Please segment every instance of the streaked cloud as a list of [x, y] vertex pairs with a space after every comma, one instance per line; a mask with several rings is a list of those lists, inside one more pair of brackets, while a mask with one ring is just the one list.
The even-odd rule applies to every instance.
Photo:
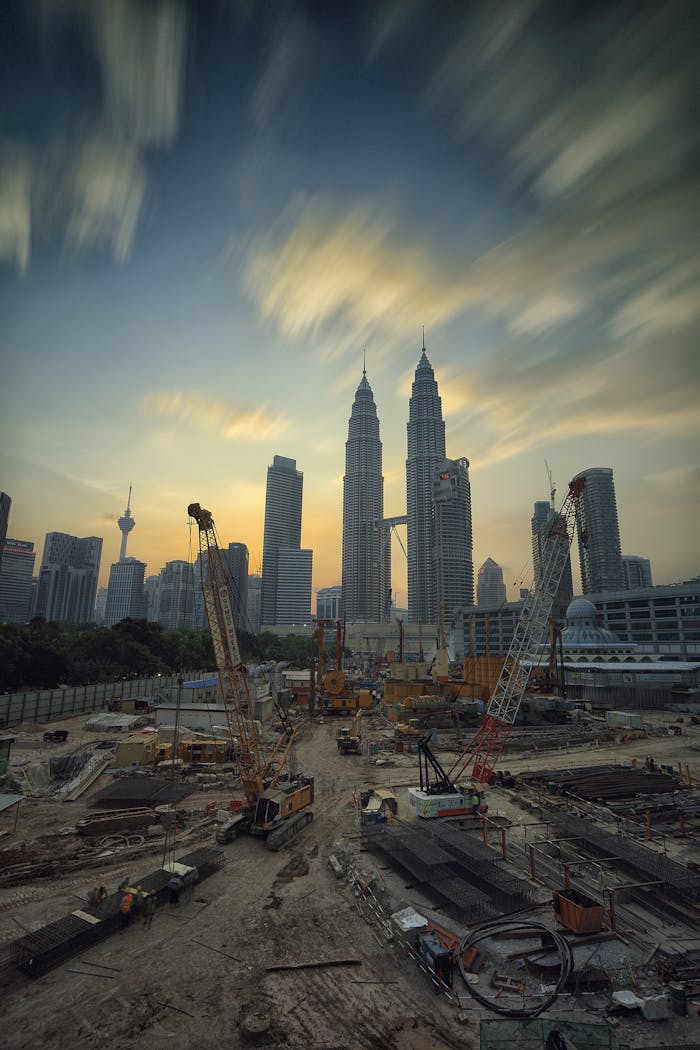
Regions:
[[73, 203], [68, 221], [67, 234], [70, 241], [79, 247], [110, 245], [116, 261], [123, 262], [129, 255], [146, 191], [146, 177], [135, 146], [127, 143], [117, 143], [114, 139], [101, 135], [85, 143], [79, 154], [72, 184]]
[[302, 77], [304, 64], [312, 58], [312, 37], [308, 22], [300, 12], [281, 14], [272, 24], [265, 63], [252, 100], [252, 116], [257, 129], [266, 129], [274, 121], [278, 121], [290, 88], [297, 77]]
[[8, 146], [0, 151], [0, 260], [5, 260], [16, 266], [21, 273], [25, 273], [29, 264], [31, 235], [31, 201], [32, 173], [29, 158], [20, 151]]
[[[610, 200], [655, 185], [680, 168], [698, 142], [693, 100], [697, 97], [698, 75], [693, 40], [698, 28], [696, 5], [689, 4], [646, 6], [643, 17], [630, 19], [627, 9], [612, 6], [594, 19], [556, 20], [549, 5], [515, 0], [496, 6], [485, 1], [470, 8], [458, 29], [453, 26], [448, 47], [436, 61], [433, 78], [426, 90], [428, 105], [444, 107], [452, 113], [458, 133], [485, 132], [502, 147], [515, 177], [528, 180], [545, 199], [590, 190], [598, 200]], [[569, 60], [573, 46], [578, 56], [574, 68]]]
[[379, 329], [400, 341], [410, 333], [414, 337], [421, 323], [434, 327], [454, 316], [464, 304], [464, 291], [437, 255], [430, 255], [419, 242], [409, 243], [399, 237], [395, 225], [375, 208], [361, 204], [341, 215], [324, 199], [317, 198], [300, 203], [273, 230], [252, 240], [243, 273], [244, 287], [264, 321], [273, 321], [287, 337], [296, 338], [318, 331], [333, 321], [335, 342], [324, 340], [329, 358], [361, 344], [365, 333]]
[[278, 435], [286, 430], [289, 424], [285, 416], [271, 412], [265, 405], [254, 408], [243, 406], [233, 406], [223, 401], [209, 398], [198, 392], [164, 391], [149, 394], [142, 400], [142, 412], [157, 418], [169, 418], [197, 429], [216, 432], [222, 439], [237, 439], [254, 442], [263, 441]]
[[178, 129], [186, 28], [186, 10], [180, 0], [42, 0], [42, 14], [49, 29], [53, 29], [56, 21], [64, 24], [77, 18], [87, 31], [99, 61], [102, 83], [104, 119], [107, 127], [120, 138], [126, 138], [134, 144], [164, 146], [173, 142]]

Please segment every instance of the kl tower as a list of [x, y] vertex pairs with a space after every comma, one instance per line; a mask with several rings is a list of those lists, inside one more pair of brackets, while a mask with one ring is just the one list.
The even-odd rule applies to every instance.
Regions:
[[123, 516], [118, 519], [118, 524], [119, 528], [122, 533], [122, 537], [119, 561], [124, 561], [126, 557], [126, 549], [128, 536], [135, 526], [135, 521], [131, 514], [130, 505], [130, 501], [132, 486], [130, 486], [127, 507]]

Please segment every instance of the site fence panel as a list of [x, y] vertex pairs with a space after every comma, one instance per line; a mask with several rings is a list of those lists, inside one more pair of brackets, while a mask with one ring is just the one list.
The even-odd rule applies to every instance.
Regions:
[[[123, 679], [119, 681], [48, 690], [0, 695], [0, 729], [7, 729], [26, 723], [46, 723], [88, 712], [104, 709], [111, 698], [123, 699], [160, 694], [168, 698], [175, 697], [178, 686], [178, 675], [160, 676], [146, 678]], [[198, 669], [183, 672], [185, 679], [196, 680], [209, 673]]]

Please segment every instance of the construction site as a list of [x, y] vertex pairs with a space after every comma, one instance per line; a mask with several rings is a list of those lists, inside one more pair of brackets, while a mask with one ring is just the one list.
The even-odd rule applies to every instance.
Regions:
[[[430, 679], [395, 664], [380, 696], [356, 689], [338, 666], [319, 676], [315, 693], [262, 724], [256, 718], [242, 665], [211, 512], [190, 505], [209, 567], [205, 599], [227, 722], [223, 736], [206, 741], [185, 725], [157, 732], [152, 710], [18, 725], [8, 732], [0, 789], [0, 919], [3, 1045], [11, 1048], [81, 1046], [216, 1046], [335, 1050], [370, 1048], [394, 1050], [700, 1047], [700, 718], [686, 710], [665, 708], [638, 715], [579, 707], [563, 716], [518, 721], [523, 702], [536, 711], [525, 656], [545, 630], [567, 541], [553, 536], [550, 566], [528, 600], [510, 652], [498, 662], [465, 668], [462, 679], [482, 677], [483, 696], [464, 689], [440, 666]], [[575, 514], [575, 491], [564, 510]]]

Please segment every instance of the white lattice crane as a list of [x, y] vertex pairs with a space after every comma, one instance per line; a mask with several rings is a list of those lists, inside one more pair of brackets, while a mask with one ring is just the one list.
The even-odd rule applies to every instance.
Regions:
[[463, 752], [448, 772], [447, 777], [453, 784], [470, 771], [473, 781], [484, 783], [488, 780], [503, 750], [514, 725], [528, 682], [528, 671], [523, 666], [523, 661], [529, 652], [546, 642], [551, 609], [569, 553], [577, 518], [580, 497], [585, 483], [585, 477], [579, 477], [570, 482], [568, 492], [559, 513], [553, 517], [544, 545], [541, 575], [528, 594], [498, 681], [489, 702], [480, 727]]

